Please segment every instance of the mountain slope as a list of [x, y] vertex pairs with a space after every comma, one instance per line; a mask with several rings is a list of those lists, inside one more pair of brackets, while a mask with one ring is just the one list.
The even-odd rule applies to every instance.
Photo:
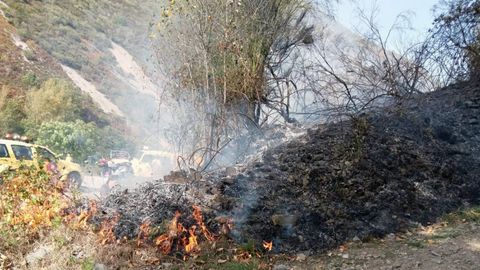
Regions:
[[147, 136], [156, 129], [156, 125], [152, 125], [158, 118], [159, 88], [156, 83], [152, 58], [153, 51], [149, 43], [150, 25], [160, 7], [157, 1], [143, 1], [133, 0], [111, 1], [107, 0], [97, 1], [19, 1], [5, 0], [9, 7], [4, 9], [4, 13], [18, 30], [22, 39], [35, 41], [66, 68], [72, 80], [87, 93], [95, 93], [91, 96], [94, 100], [101, 99], [97, 103], [103, 104], [105, 111], [124, 118], [139, 137]]
[[[94, 99], [86, 93], [82, 92], [80, 88], [76, 88], [74, 83], [63, 69], [61, 64], [38, 44], [35, 40], [26, 40], [20, 36], [17, 28], [12, 25], [8, 15], [9, 6], [1, 1], [0, 9], [7, 14], [0, 13], [0, 134], [11, 132], [27, 135], [33, 139], [37, 140], [60, 125], [53, 124], [41, 129], [49, 122], [66, 122], [61, 125], [76, 125], [79, 128], [78, 120], [84, 123], [83, 127], [93, 127], [94, 132], [89, 134], [79, 132], [73, 140], [79, 143], [78, 147], [86, 149], [84, 143], [94, 141], [93, 152], [87, 154], [101, 153], [105, 154], [112, 148], [132, 147], [132, 137], [123, 119], [111, 112], [110, 107], [98, 102], [99, 98]], [[71, 153], [76, 150], [71, 148], [76, 146], [72, 145], [53, 149], [59, 153]], [[105, 99], [107, 105], [112, 105], [109, 100]], [[95, 138], [85, 138], [91, 135]]]
[[0, 16], [0, 84], [10, 86], [17, 89], [24, 89], [29, 87], [28, 77], [36, 76], [38, 81], [40, 80], [55, 76], [61, 76], [62, 73], [60, 65], [58, 65], [56, 60], [33, 42], [26, 43], [22, 42], [15, 28], [7, 22], [6, 17]]
[[[9, 98], [2, 107], [2, 110], [7, 110], [3, 106], [12, 106], [13, 103], [18, 103], [18, 107], [25, 107], [26, 95], [31, 92], [42, 86], [43, 83], [50, 79], [65, 81], [69, 80], [58, 61], [54, 58], [34, 41], [30, 40], [26, 42], [20, 37], [16, 28], [10, 24], [4, 16], [0, 16], [0, 88], [3, 96]], [[88, 97], [79, 93], [79, 108], [81, 117], [86, 121], [93, 121], [102, 126], [113, 119], [100, 111], [92, 102]], [[2, 126], [0, 132], [6, 132], [5, 127]], [[24, 115], [19, 115], [21, 121]], [[15, 128], [12, 130], [21, 131]], [[72, 87], [74, 85], [66, 83]]]

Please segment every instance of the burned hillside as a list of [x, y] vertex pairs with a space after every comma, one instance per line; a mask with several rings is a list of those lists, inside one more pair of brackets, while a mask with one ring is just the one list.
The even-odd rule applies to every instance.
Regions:
[[225, 186], [224, 209], [238, 219], [238, 234], [241, 239], [271, 239], [278, 250], [316, 250], [331, 247], [356, 237], [361, 239], [383, 235], [403, 229], [418, 222], [425, 223], [432, 221], [441, 214], [466, 204], [478, 202], [480, 187], [478, 180], [480, 156], [478, 111], [480, 104], [479, 83], [460, 84], [409, 100], [404, 105], [387, 109], [352, 121], [346, 121], [311, 130], [302, 138], [265, 153], [263, 160], [236, 177], [233, 185]]
[[[148, 217], [157, 224], [172, 217], [174, 210], [185, 210], [194, 204], [201, 205], [208, 214], [208, 223], [216, 228], [214, 216], [232, 218], [234, 227], [229, 236], [240, 242], [255, 240], [259, 245], [264, 241], [273, 241], [274, 250], [285, 252], [304, 250], [321, 250], [335, 246], [354, 238], [365, 239], [403, 230], [419, 223], [426, 224], [433, 221], [442, 214], [479, 201], [480, 183], [477, 176], [480, 172], [480, 125], [479, 121], [480, 99], [480, 84], [476, 82], [455, 84], [456, 85], [406, 100], [401, 104], [345, 121], [319, 126], [310, 130], [304, 135], [265, 152], [261, 159], [250, 161], [245, 165], [237, 166], [235, 175], [229, 170], [206, 175], [201, 179], [194, 179], [184, 175], [185, 182], [170, 185], [180, 185], [183, 192], [174, 192], [180, 197], [174, 200], [164, 188], [168, 183], [160, 182], [147, 185], [135, 191], [118, 192], [109, 196], [104, 206], [119, 213], [122, 229], [117, 233], [135, 235], [141, 222]], [[159, 211], [167, 207], [168, 211]]]

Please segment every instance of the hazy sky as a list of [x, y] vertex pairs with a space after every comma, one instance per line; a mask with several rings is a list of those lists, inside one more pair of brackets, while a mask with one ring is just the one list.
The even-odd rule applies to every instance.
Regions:
[[394, 22], [396, 17], [399, 13], [406, 12], [410, 15], [411, 26], [414, 28], [418, 35], [426, 33], [434, 18], [432, 10], [433, 6], [439, 2], [439, 0], [359, 0], [355, 1], [360, 4], [359, 6], [355, 4], [350, 0], [341, 0], [341, 4], [336, 10], [336, 19], [346, 27], [351, 28], [358, 24], [358, 20], [356, 17], [358, 7], [371, 11], [373, 6], [377, 5], [378, 11], [376, 19], [383, 33], [387, 32], [389, 28]]

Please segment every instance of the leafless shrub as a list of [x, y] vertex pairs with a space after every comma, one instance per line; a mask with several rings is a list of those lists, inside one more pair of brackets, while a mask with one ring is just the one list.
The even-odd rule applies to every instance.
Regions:
[[[330, 18], [323, 13], [317, 12], [322, 18], [316, 17], [309, 2], [299, 0], [225, 1], [213, 0], [205, 1], [195, 0], [175, 2], [166, 7], [160, 24], [160, 36], [157, 43], [158, 57], [169, 80], [168, 89], [178, 104], [178, 120], [170, 135], [185, 156], [198, 152], [205, 164], [209, 164], [232, 139], [245, 135], [266, 123], [278, 121], [294, 122], [298, 119], [306, 121], [310, 119], [338, 120], [340, 116], [354, 116], [387, 104], [398, 102], [413, 94], [434, 90], [451, 82], [453, 78], [464, 77], [478, 65], [478, 0], [452, 0], [450, 10], [437, 18], [430, 36], [423, 41], [393, 49], [391, 40], [393, 35], [410, 31], [408, 16], [402, 13], [384, 36], [375, 22], [375, 11], [370, 14], [359, 12], [359, 18], [365, 28], [354, 33], [332, 28], [329, 22]], [[336, 1], [325, 1], [328, 8]]]
[[[184, 145], [189, 144], [183, 151], [197, 151], [203, 149], [206, 163], [215, 156], [218, 151], [231, 139], [256, 129], [264, 123], [269, 114], [261, 108], [265, 104], [273, 108], [282, 108], [268, 97], [278, 95], [280, 85], [287, 81], [283, 72], [283, 65], [296, 47], [311, 43], [313, 29], [306, 20], [311, 4], [305, 0], [260, 0], [227, 1], [213, 0], [205, 1], [195, 0], [171, 2], [165, 7], [162, 18], [159, 23], [160, 35], [157, 41], [157, 55], [170, 82], [167, 87], [179, 106], [189, 109], [185, 112], [179, 109], [179, 126], [182, 130], [174, 129], [171, 136]], [[281, 115], [289, 121], [288, 112]], [[186, 134], [173, 134], [181, 132]], [[182, 119], [181, 114], [186, 117]]]
[[444, 0], [437, 7], [437, 16], [434, 22], [434, 26], [431, 30], [431, 36], [430, 45], [432, 49], [434, 59], [447, 83], [451, 82], [458, 79], [463, 80], [473, 78], [479, 74], [480, 66], [480, 1], [476, 0]]
[[310, 117], [316, 115], [324, 119], [331, 117], [338, 118], [339, 115], [355, 115], [392, 102], [400, 100], [415, 93], [435, 90], [439, 85], [438, 79], [430, 72], [431, 56], [427, 41], [411, 44], [401, 48], [393, 49], [390, 44], [391, 36], [409, 31], [408, 22], [408, 16], [401, 13], [384, 37], [375, 21], [375, 12], [368, 14], [361, 10], [359, 17], [365, 30], [353, 33], [342, 28], [330, 20], [320, 19], [322, 27], [318, 28], [314, 37], [315, 43], [302, 53], [295, 70], [296, 75], [302, 77], [303, 85], [297, 85], [296, 98], [304, 101], [304, 106], [297, 107], [298, 111], [293, 113]]

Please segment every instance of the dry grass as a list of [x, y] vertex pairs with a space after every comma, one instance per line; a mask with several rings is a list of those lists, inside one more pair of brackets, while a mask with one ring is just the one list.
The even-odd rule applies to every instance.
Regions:
[[[40, 247], [50, 247], [54, 249], [33, 267], [37, 269], [59, 269], [83, 269], [88, 270], [93, 269], [96, 263], [103, 264], [112, 269], [156, 269], [161, 266], [171, 269], [269, 269], [273, 266], [268, 256], [259, 251], [250, 252], [225, 239], [221, 239], [213, 244], [204, 242], [198, 252], [187, 256], [180, 252], [175, 252], [170, 255], [164, 255], [158, 248], [151, 246], [136, 247], [136, 241], [124, 241], [111, 244], [102, 244], [97, 235], [91, 231], [83, 231], [75, 230], [68, 226], [61, 226], [51, 232], [32, 246], [30, 250]], [[20, 269], [32, 269], [32, 264], [27, 266], [24, 257], [11, 258], [15, 262], [15, 266]]]
[[62, 193], [61, 182], [51, 182], [50, 175], [43, 171], [29, 168], [22, 168], [16, 173], [8, 173], [2, 176], [3, 182], [0, 191], [0, 237], [4, 240], [0, 242], [0, 250], [10, 250], [14, 253], [17, 254], [25, 247], [44, 235], [47, 231], [60, 225], [62, 221], [61, 218], [61, 211], [68, 204]]
[[[32, 42], [27, 42], [30, 48], [24, 51], [20, 48], [16, 46], [12, 39], [12, 35], [17, 35], [17, 30], [1, 16], [0, 17], [0, 40], [0, 85], [9, 85], [11, 88], [19, 90], [28, 90], [32, 86], [25, 82], [25, 78], [31, 74], [35, 74], [39, 80], [54, 76], [57, 77], [61, 76], [62, 72], [60, 67], [53, 58], [42, 49]], [[28, 55], [31, 59], [33, 57], [36, 59], [29, 62], [24, 60]]]
[[[8, 259], [1, 259], [10, 261], [16, 269], [93, 269], [96, 263], [102, 263], [112, 269], [144, 269], [161, 265], [181, 269], [268, 269], [264, 250], [258, 249], [253, 245], [238, 246], [224, 236], [213, 237], [204, 226], [203, 219], [199, 207], [196, 212], [198, 231], [194, 225], [188, 231], [191, 237], [194, 235], [198, 236], [198, 245], [190, 252], [182, 245], [186, 243], [183, 229], [173, 236], [172, 243], [176, 243], [167, 254], [151, 240], [158, 235], [147, 234], [148, 230], [141, 231], [136, 239], [117, 239], [113, 231], [116, 224], [115, 218], [96, 226], [90, 222], [96, 214], [96, 202], [90, 202], [89, 207], [78, 207], [79, 202], [66, 195], [59, 182], [51, 181], [55, 178], [43, 171], [30, 168], [26, 168], [4, 176], [0, 192], [0, 257], [4, 256]], [[31, 254], [44, 253], [33, 259]]]

